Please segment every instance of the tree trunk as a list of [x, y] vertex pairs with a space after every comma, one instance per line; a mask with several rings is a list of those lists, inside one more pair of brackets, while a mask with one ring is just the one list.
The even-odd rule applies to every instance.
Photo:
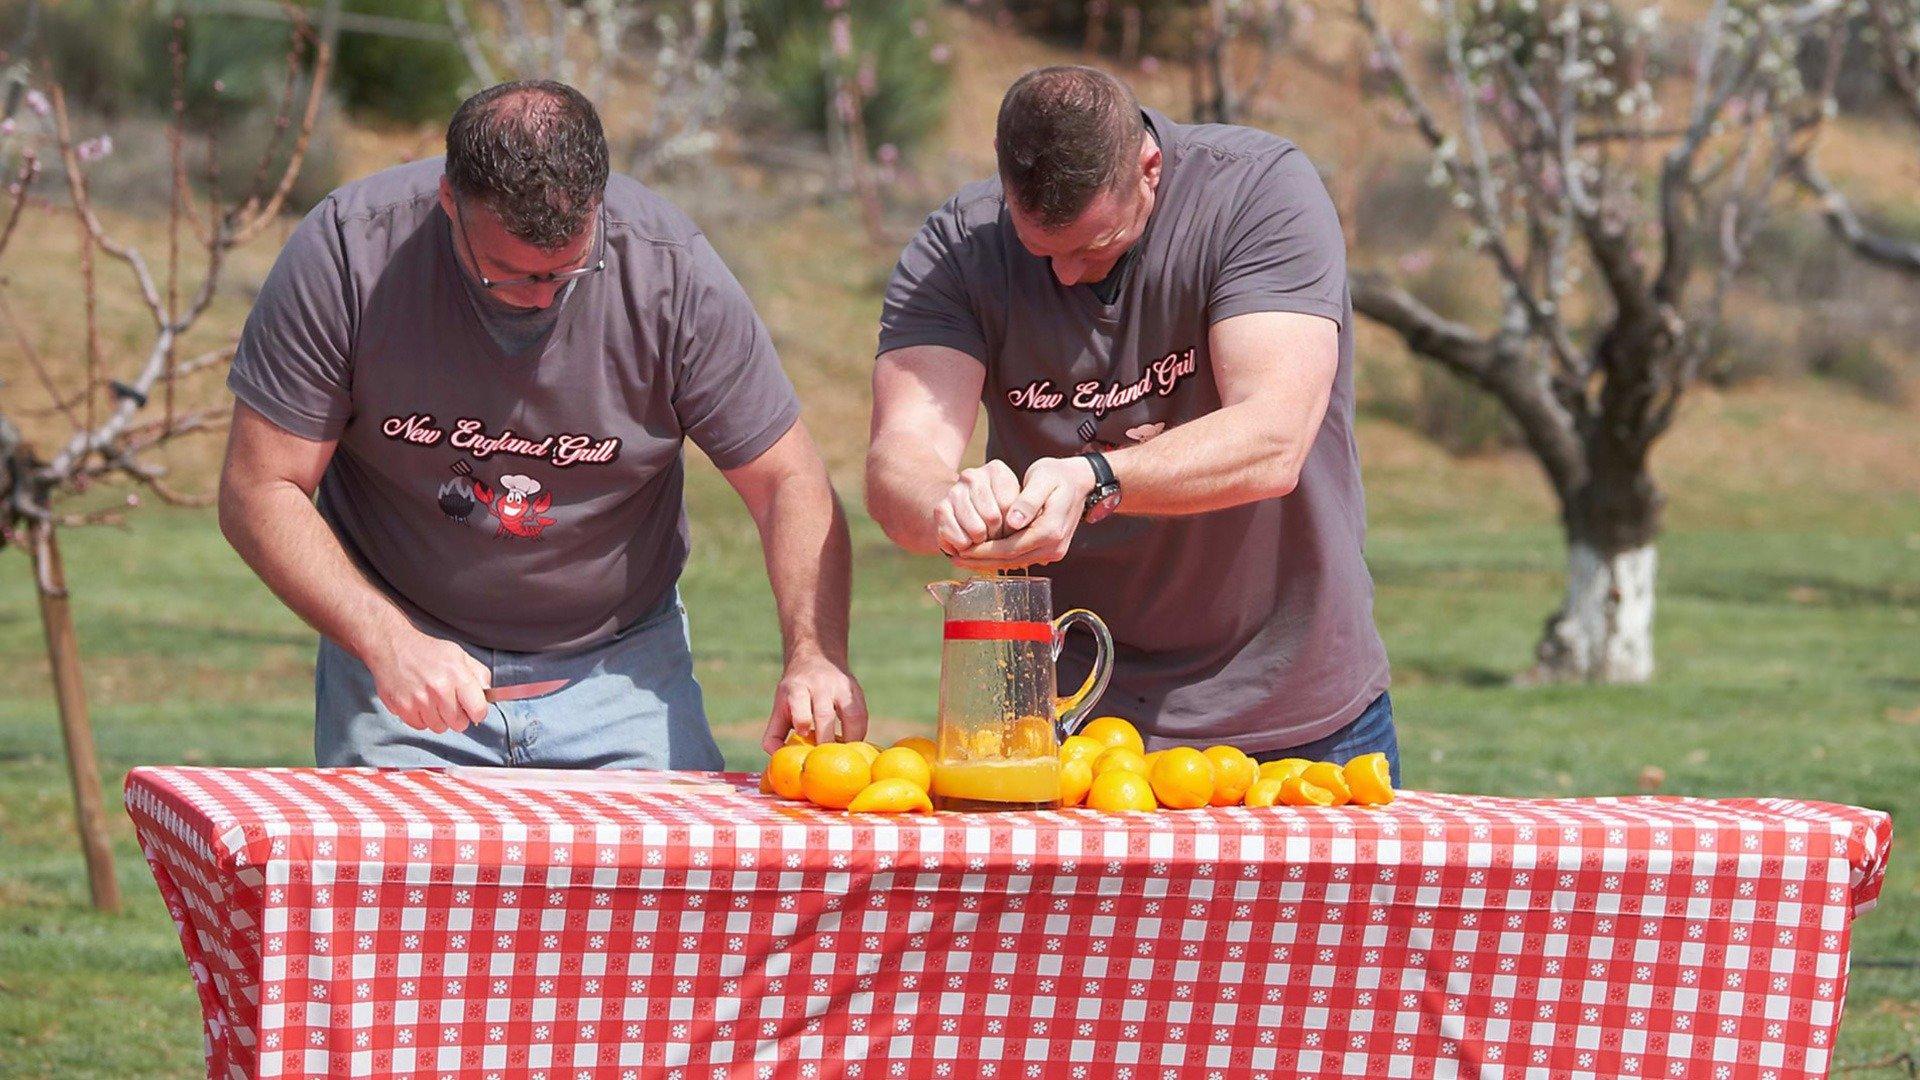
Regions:
[[118, 913], [121, 903], [101, 791], [99, 770], [82, 681], [77, 638], [53, 525], [37, 521], [31, 528], [31, 543], [36, 585], [58, 705], [83, 852], [86, 862], [93, 904], [99, 911]]
[[1585, 542], [1571, 540], [1568, 551], [1568, 587], [1563, 605], [1549, 620], [1537, 649], [1535, 666], [1522, 680], [1529, 683], [1562, 682], [1644, 683], [1653, 674], [1652, 624], [1655, 590], [1656, 550], [1652, 544], [1609, 554]]
[[1655, 671], [1652, 635], [1657, 561], [1655, 543], [1659, 530], [1663, 499], [1645, 468], [1644, 453], [1627, 453], [1604, 442], [1590, 446], [1592, 471], [1567, 504], [1564, 514], [1568, 546], [1568, 583], [1562, 606], [1547, 621], [1533, 667], [1521, 680], [1528, 683], [1563, 682], [1645, 683]]

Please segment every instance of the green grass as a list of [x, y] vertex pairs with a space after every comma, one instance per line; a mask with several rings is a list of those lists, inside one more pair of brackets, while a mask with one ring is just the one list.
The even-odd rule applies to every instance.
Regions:
[[[1370, 557], [1379, 581], [1378, 617], [1396, 664], [1395, 694], [1411, 786], [1528, 796], [1633, 792], [1645, 765], [1665, 768], [1668, 791], [1704, 795], [1781, 794], [1887, 808], [1903, 825], [1920, 811], [1920, 585], [1920, 505], [1894, 500], [1857, 536], [1677, 530], [1663, 544], [1658, 681], [1647, 688], [1510, 688], [1559, 586], [1559, 539], [1547, 526], [1499, 526], [1500, 513], [1438, 522], [1376, 493]], [[20, 553], [0, 555], [0, 822], [0, 1074], [29, 1077], [192, 1076], [200, 1069], [198, 1011], [173, 932], [117, 804], [123, 772], [139, 763], [296, 764], [310, 761], [310, 637], [226, 550], [209, 516], [157, 509], [137, 516], [132, 535], [103, 530], [68, 533], [65, 540], [128, 912], [114, 919], [89, 912], [34, 608]], [[730, 492], [702, 465], [692, 488], [697, 552], [685, 580], [701, 674], [729, 761], [750, 768], [780, 652], [756, 542]], [[857, 519], [856, 658], [883, 738], [930, 726], [937, 675], [930, 604], [918, 589], [940, 566], [896, 554], [868, 521]], [[1858, 923], [1856, 972], [1840, 1046], [1841, 1063], [1871, 1062], [1920, 1044], [1920, 866], [1896, 857], [1879, 907]]]

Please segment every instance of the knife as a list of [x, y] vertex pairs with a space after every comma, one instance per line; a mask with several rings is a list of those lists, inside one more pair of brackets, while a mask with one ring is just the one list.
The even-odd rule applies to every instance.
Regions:
[[487, 702], [507, 702], [539, 697], [552, 693], [569, 684], [569, 679], [557, 679], [488, 688], [483, 694]]

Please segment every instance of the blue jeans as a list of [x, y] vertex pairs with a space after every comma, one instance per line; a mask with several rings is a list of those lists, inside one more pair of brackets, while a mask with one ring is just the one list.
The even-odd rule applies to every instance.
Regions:
[[1299, 746], [1254, 754], [1255, 760], [1270, 761], [1293, 757], [1344, 764], [1353, 758], [1371, 752], [1383, 752], [1388, 759], [1393, 786], [1398, 788], [1402, 782], [1396, 732], [1389, 694], [1384, 692], [1352, 723], [1324, 738]]
[[484, 721], [461, 732], [436, 733], [408, 726], [378, 701], [371, 673], [357, 658], [323, 637], [316, 666], [315, 760], [322, 766], [424, 767], [447, 765], [721, 770], [725, 763], [708, 726], [700, 687], [694, 677], [685, 610], [675, 594], [654, 611], [600, 644], [568, 652], [530, 654], [461, 646], [490, 670], [495, 687], [566, 677], [570, 684], [540, 698], [491, 704]]

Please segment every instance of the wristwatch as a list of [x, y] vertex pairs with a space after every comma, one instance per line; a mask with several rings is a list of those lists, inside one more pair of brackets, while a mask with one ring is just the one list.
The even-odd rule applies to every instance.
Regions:
[[1086, 498], [1082, 521], [1093, 525], [1111, 515], [1121, 503], [1121, 491], [1120, 484], [1105, 457], [1097, 452], [1088, 452], [1081, 455], [1091, 466], [1095, 479], [1095, 485]]

